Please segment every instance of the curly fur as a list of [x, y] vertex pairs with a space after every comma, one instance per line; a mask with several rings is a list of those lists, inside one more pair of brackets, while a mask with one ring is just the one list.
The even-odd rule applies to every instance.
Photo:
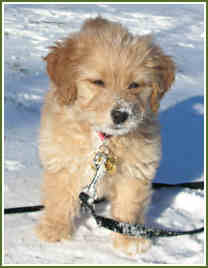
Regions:
[[[40, 156], [44, 169], [43, 198], [45, 211], [37, 228], [37, 232], [40, 238], [49, 241], [58, 241], [72, 236], [76, 228], [74, 220], [79, 213], [79, 203], [78, 196], [83, 187], [89, 183], [93, 172], [90, 168], [95, 151], [99, 142], [97, 131], [112, 135], [108, 140], [108, 145], [117, 158], [117, 166], [116, 173], [112, 175], [106, 175], [97, 189], [99, 197], [107, 197], [111, 202], [113, 218], [132, 223], [143, 223], [148, 202], [151, 196], [151, 182], [154, 177], [161, 156], [159, 127], [157, 121], [157, 113], [161, 99], [171, 86], [174, 80], [175, 66], [171, 58], [163, 53], [159, 46], [155, 45], [151, 36], [134, 36], [120, 24], [98, 17], [86, 21], [79, 32], [72, 34], [65, 40], [56, 44], [45, 58], [47, 65], [47, 71], [51, 81], [51, 87], [46, 96], [42, 114], [40, 134]], [[130, 254], [140, 252], [148, 248], [148, 243], [143, 239], [135, 239], [120, 235], [113, 235], [114, 246]], [[112, 111], [119, 111], [119, 115], [124, 113], [126, 118], [122, 118], [123, 122], [116, 122], [117, 118], [113, 118]]]

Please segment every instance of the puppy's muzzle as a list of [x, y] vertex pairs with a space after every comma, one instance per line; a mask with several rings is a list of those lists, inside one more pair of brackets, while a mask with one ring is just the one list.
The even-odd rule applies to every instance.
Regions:
[[118, 109], [113, 109], [111, 112], [111, 117], [114, 124], [116, 125], [124, 123], [128, 118], [129, 117], [129, 113], [125, 111], [122, 111]]

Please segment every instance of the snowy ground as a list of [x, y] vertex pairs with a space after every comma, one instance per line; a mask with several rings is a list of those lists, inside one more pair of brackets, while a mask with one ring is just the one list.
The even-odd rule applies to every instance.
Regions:
[[[45, 72], [45, 65], [41, 58], [47, 54], [47, 47], [57, 40], [78, 29], [85, 18], [99, 15], [124, 24], [134, 33], [142, 34], [153, 33], [157, 41], [167, 53], [173, 56], [177, 64], [177, 77], [173, 89], [164, 99], [161, 106], [160, 117], [162, 128], [164, 157], [156, 177], [156, 181], [173, 183], [203, 180], [204, 176], [204, 49], [204, 4], [106, 4], [64, 4], [48, 5], [34, 4], [30, 5], [8, 4], [4, 5], [4, 66], [5, 70], [4, 87], [4, 207], [35, 205], [40, 204], [40, 197], [41, 171], [37, 149], [37, 140], [39, 127], [40, 111], [44, 95], [48, 87], [48, 79]], [[33, 229], [41, 212], [36, 212], [31, 214], [9, 215], [4, 216], [4, 264], [80, 264], [101, 265], [105, 264], [124, 265], [177, 264], [189, 265], [204, 264], [204, 234], [173, 238], [161, 238], [155, 241], [151, 249], [146, 253], [131, 258], [123, 255], [113, 249], [109, 238], [110, 232], [97, 227], [91, 218], [81, 225], [73, 241], [66, 241], [56, 244], [50, 244], [39, 241], [34, 234]], [[204, 191], [162, 189], [154, 193], [152, 202], [148, 216], [148, 222], [178, 229], [190, 229], [200, 227], [204, 220]], [[108, 204], [103, 213], [107, 214], [109, 209]], [[103, 210], [102, 203], [98, 208], [98, 212]]]

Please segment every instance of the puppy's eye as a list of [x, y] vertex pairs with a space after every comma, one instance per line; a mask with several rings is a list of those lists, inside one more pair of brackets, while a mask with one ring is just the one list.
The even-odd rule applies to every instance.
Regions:
[[92, 83], [96, 85], [101, 86], [103, 87], [105, 84], [103, 80], [95, 80], [91, 82], [94, 82]]
[[137, 84], [139, 83], [133, 82], [129, 84], [128, 89], [132, 89], [137, 88], [141, 85]]

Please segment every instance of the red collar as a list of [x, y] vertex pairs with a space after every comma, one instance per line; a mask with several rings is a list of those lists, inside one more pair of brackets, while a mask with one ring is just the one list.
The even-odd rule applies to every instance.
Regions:
[[105, 141], [104, 140], [109, 138], [113, 136], [112, 135], [108, 135], [108, 134], [102, 132], [98, 132], [98, 135], [101, 140], [101, 141]]

